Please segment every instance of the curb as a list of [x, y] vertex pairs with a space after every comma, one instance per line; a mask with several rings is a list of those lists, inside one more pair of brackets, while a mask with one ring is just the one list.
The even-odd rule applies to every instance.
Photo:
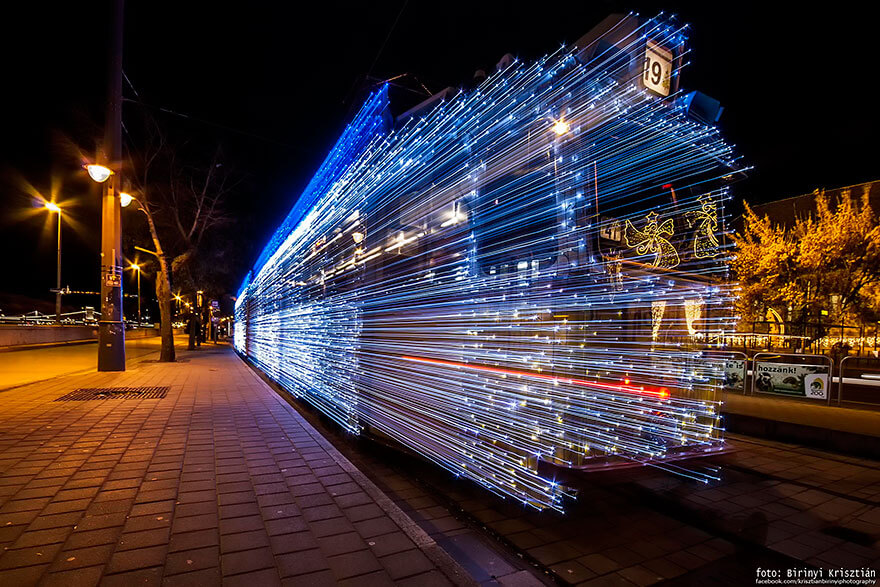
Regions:
[[258, 379], [262, 381], [275, 392], [276, 398], [284, 403], [300, 417], [304, 428], [340, 467], [354, 479], [375, 502], [399, 527], [453, 584], [459, 587], [474, 587], [478, 584], [461, 565], [442, 548], [413, 520], [402, 510], [377, 486], [368, 478], [307, 421], [298, 409], [295, 400], [282, 390], [261, 371], [251, 363], [235, 353], [237, 357], [247, 365]]
[[835, 451], [848, 455], [876, 460], [880, 459], [880, 437], [797, 423], [793, 423], [737, 413], [722, 412], [726, 425], [727, 431], [737, 434], [803, 445], [812, 448]]

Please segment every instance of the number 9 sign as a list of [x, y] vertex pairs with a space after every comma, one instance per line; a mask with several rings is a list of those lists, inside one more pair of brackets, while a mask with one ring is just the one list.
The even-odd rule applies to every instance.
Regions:
[[648, 40], [646, 46], [643, 80], [644, 87], [661, 96], [666, 96], [670, 95], [672, 65], [674, 57], [673, 53]]

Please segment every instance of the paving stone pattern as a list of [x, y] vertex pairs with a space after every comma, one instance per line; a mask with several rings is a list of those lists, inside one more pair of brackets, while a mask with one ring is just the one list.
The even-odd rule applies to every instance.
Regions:
[[[880, 568], [880, 516], [877, 499], [880, 494], [880, 469], [875, 461], [824, 452], [789, 444], [731, 436], [731, 444], [736, 451], [704, 464], [719, 467], [720, 480], [707, 485], [657, 470], [641, 469], [626, 473], [574, 477], [568, 482], [579, 490], [578, 500], [569, 504], [565, 515], [534, 511], [486, 493], [474, 485], [412, 460], [381, 457], [376, 465], [362, 466], [363, 471], [381, 470], [383, 490], [440, 542], [443, 538], [431, 528], [444, 528], [447, 542], [467, 533], [467, 519], [475, 520], [501, 541], [552, 575], [557, 583], [575, 585], [754, 585], [756, 567], [782, 569], [809, 565], [822, 568]], [[358, 463], [370, 460], [349, 456]], [[474, 550], [465, 548], [465, 557]]]
[[[582, 584], [587, 585], [649, 585], [679, 577], [693, 570], [712, 566], [737, 552], [734, 544], [641, 503], [631, 495], [617, 491], [617, 482], [631, 483], [614, 477], [612, 486], [594, 482], [593, 476], [581, 477], [579, 499], [570, 504], [565, 516], [548, 511], [539, 512], [493, 495], [469, 481], [454, 478], [443, 470], [404, 455], [393, 456], [393, 451], [383, 451], [361, 442], [354, 442], [328, 430], [321, 431], [338, 443], [347, 444], [346, 455], [371, 475], [384, 492], [484, 585]], [[518, 562], [497, 555], [474, 532], [475, 527], [496, 537], [495, 542], [507, 546]]]
[[[214, 585], [437, 585], [450, 585], [449, 573], [435, 563], [366, 487], [344, 468], [315, 431], [227, 348], [208, 347], [194, 353], [181, 353], [189, 362], [172, 364], [142, 363], [123, 373], [94, 373], [61, 377], [0, 393], [0, 585]], [[130, 399], [117, 401], [53, 402], [78, 387], [170, 386], [165, 399]]]
[[726, 577], [729, 585], [754, 584], [756, 567], [781, 568], [811, 566], [819, 568], [880, 568], [880, 467], [873, 461], [828, 453], [788, 444], [735, 437], [730, 441], [737, 450], [710, 463], [719, 467], [721, 479], [708, 485], [661, 472], [644, 471], [594, 480], [587, 475], [572, 483], [581, 492], [565, 516], [531, 512], [496, 499], [494, 504], [461, 489], [448, 491], [462, 507], [493, 531], [554, 573], [558, 581], [567, 584], [641, 586], [657, 584], [683, 585], [714, 584], [719, 577]]
[[[476, 582], [485, 587], [496, 585], [516, 587], [536, 587], [555, 584], [553, 579], [522, 559], [519, 553], [485, 533], [480, 525], [467, 515], [463, 515], [456, 501], [468, 498], [445, 471], [426, 462], [370, 440], [353, 438], [345, 435], [335, 426], [323, 421], [308, 410], [304, 413], [326, 439], [330, 440], [389, 497], [440, 546], [452, 556]], [[493, 501], [494, 496], [466, 481], [463, 485], [468, 489], [478, 491], [476, 499], [482, 498], [484, 503]], [[435, 480], [443, 487], [438, 489], [431, 486]]]
[[708, 486], [684, 482], [674, 478], [660, 478], [642, 483], [651, 492], [674, 499], [704, 519], [715, 520], [720, 527], [736, 532], [772, 550], [819, 568], [880, 568], [880, 463], [867, 459], [836, 454], [784, 443], [733, 436], [731, 442], [739, 450], [718, 460], [724, 474], [722, 481]]

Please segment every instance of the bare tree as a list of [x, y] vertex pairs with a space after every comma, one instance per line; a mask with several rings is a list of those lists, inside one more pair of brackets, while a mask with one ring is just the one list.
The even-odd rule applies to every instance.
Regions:
[[[173, 281], [189, 276], [188, 270], [207, 234], [231, 220], [223, 206], [223, 201], [236, 186], [230, 170], [223, 165], [221, 147], [216, 147], [212, 155], [200, 163], [192, 161], [200, 156], [195, 148], [171, 143], [166, 132], [154, 117], [146, 114], [142, 141], [128, 150], [129, 162], [139, 208], [145, 214], [153, 249], [140, 249], [156, 257], [159, 264], [156, 281], [156, 293], [160, 308], [162, 347], [159, 361], [168, 362], [175, 360], [172, 324]], [[189, 153], [189, 162], [183, 162]]]

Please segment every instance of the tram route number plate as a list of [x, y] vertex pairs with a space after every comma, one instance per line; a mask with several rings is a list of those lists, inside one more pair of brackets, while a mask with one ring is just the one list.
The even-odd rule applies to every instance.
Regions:
[[646, 49], [644, 66], [643, 83], [644, 87], [661, 96], [669, 96], [671, 88], [671, 78], [673, 61], [674, 57], [673, 53], [662, 47], [650, 40], [646, 42]]

